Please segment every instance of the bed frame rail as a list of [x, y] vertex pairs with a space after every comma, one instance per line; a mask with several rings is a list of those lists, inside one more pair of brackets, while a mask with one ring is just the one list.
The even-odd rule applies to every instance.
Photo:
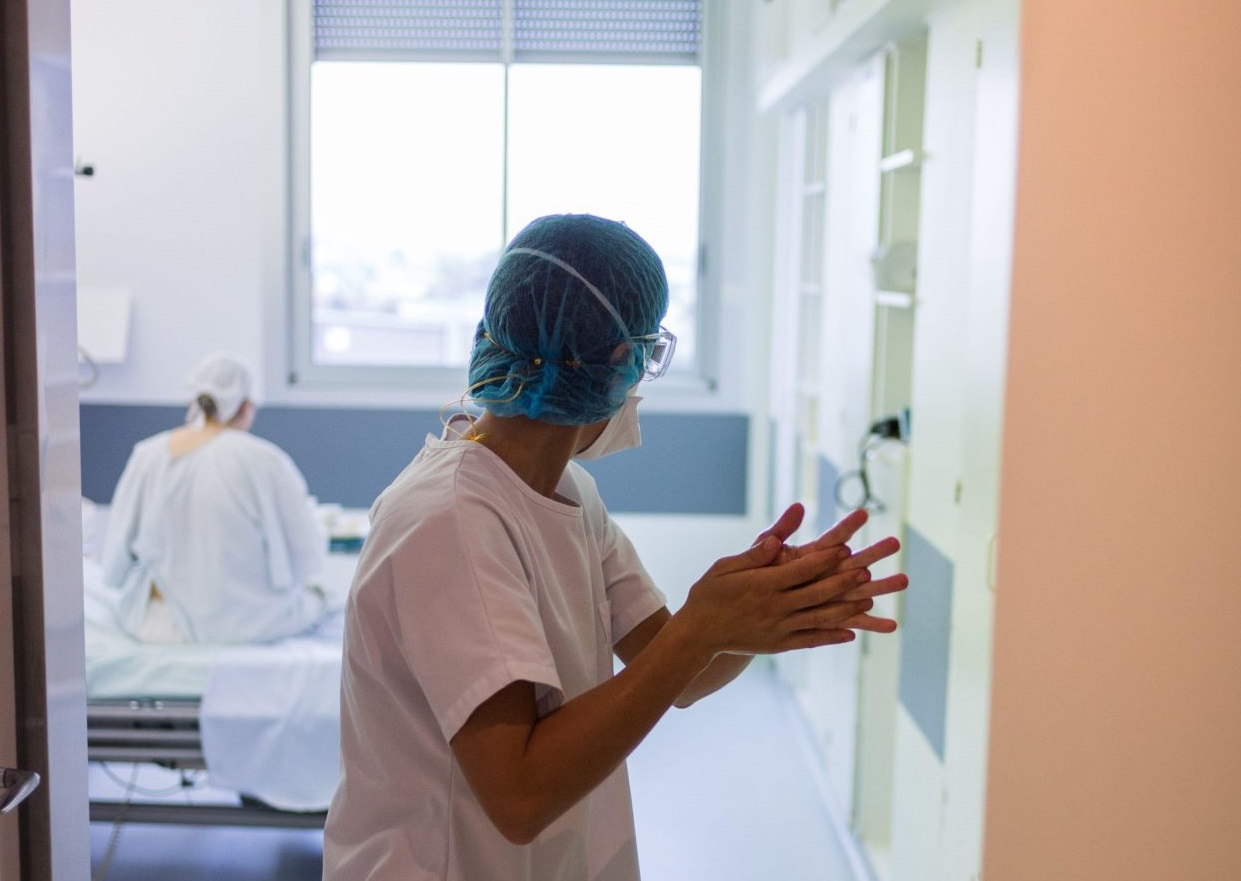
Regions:
[[[190, 698], [136, 698], [98, 699], [88, 700], [87, 715], [88, 761], [94, 763], [148, 763], [174, 769], [206, 769], [200, 738], [199, 719], [200, 701]], [[198, 805], [174, 802], [91, 800], [89, 819], [93, 822], [114, 822], [297, 828], [322, 828], [327, 812], [298, 812], [279, 810], [242, 794], [239, 805], [211, 804]]]
[[140, 699], [93, 699], [87, 703], [88, 762], [151, 762], [171, 768], [205, 769], [199, 730], [199, 701], [195, 699], [173, 699], [144, 698]]

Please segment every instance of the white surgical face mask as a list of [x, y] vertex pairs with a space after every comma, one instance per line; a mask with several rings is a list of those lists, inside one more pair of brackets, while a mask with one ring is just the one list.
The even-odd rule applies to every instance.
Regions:
[[601, 433], [590, 445], [576, 454], [574, 458], [581, 460], [598, 459], [616, 452], [641, 446], [641, 439], [637, 408], [642, 396], [629, 395], [620, 409], [611, 417]]

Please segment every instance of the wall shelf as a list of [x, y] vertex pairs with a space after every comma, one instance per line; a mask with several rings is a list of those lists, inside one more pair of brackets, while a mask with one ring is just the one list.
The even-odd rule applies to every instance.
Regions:
[[916, 170], [920, 168], [923, 159], [921, 150], [908, 148], [884, 157], [880, 160], [879, 169], [881, 174], [904, 169]]
[[884, 306], [892, 308], [901, 308], [908, 309], [913, 308], [916, 304], [915, 298], [913, 294], [909, 292], [886, 290], [879, 289], [875, 293], [875, 303], [879, 306]]

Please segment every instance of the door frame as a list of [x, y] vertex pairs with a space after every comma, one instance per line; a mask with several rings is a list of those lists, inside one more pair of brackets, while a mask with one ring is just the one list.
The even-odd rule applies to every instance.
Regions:
[[85, 881], [90, 869], [86, 750], [79, 419], [78, 415], [72, 130], [69, 0], [8, 0], [0, 10], [0, 168], [0, 318], [0, 402], [4, 407], [5, 501], [2, 518], [5, 547], [0, 554], [0, 688], [0, 761], [39, 773], [42, 783], [18, 809], [4, 816], [0, 830], [0, 881], [55, 878], [59, 881]]

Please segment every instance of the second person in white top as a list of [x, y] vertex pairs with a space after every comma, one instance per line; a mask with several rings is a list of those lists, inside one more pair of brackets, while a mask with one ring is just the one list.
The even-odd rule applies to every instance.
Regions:
[[148, 642], [247, 643], [266, 641], [304, 632], [319, 622], [326, 612], [325, 594], [316, 584], [326, 553], [326, 536], [316, 517], [304, 478], [288, 455], [276, 445], [248, 433], [255, 414], [249, 367], [235, 355], [219, 354], [207, 358], [190, 374], [191, 403], [186, 424], [138, 442], [116, 487], [109, 514], [101, 561], [105, 582], [121, 591], [117, 608], [121, 627], [137, 639]]

